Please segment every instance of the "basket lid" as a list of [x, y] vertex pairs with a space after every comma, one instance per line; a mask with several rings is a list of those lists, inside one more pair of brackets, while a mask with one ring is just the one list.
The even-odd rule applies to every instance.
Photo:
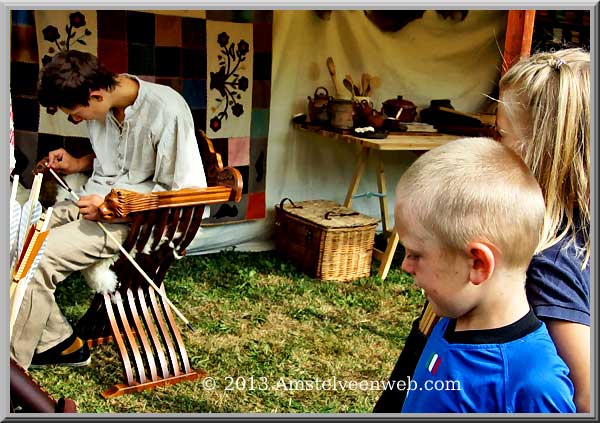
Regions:
[[279, 208], [290, 214], [327, 228], [342, 228], [361, 227], [369, 225], [376, 225], [379, 221], [379, 219], [364, 215], [351, 209], [344, 207], [333, 201], [327, 200], [310, 200], [292, 203], [283, 201], [274, 207]]

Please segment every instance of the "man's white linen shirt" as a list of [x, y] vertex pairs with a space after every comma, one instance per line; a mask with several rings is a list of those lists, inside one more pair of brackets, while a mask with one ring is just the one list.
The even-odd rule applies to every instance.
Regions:
[[104, 121], [93, 120], [87, 121], [92, 147], [96, 156], [93, 163], [93, 173], [81, 190], [83, 195], [97, 194], [105, 197], [114, 187], [140, 192], [158, 191], [207, 186], [205, 174], [196, 139], [193, 119], [189, 107], [182, 96], [171, 87], [144, 81], [132, 75], [123, 75], [135, 79], [139, 84], [139, 91], [135, 102], [126, 108], [123, 124], [119, 125], [112, 112], [108, 112]]

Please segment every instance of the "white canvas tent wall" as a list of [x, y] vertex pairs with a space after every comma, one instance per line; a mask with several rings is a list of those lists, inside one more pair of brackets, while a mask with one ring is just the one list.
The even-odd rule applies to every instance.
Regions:
[[[499, 78], [507, 12], [495, 10], [471, 10], [463, 22], [445, 20], [433, 11], [427, 11], [421, 19], [414, 20], [399, 31], [391, 33], [383, 33], [359, 10], [335, 10], [328, 21], [320, 20], [312, 10], [279, 10], [274, 12], [271, 102], [267, 170], [267, 220], [202, 228], [195, 240], [188, 249], [188, 254], [200, 254], [234, 247], [238, 250], [259, 251], [273, 248], [271, 239], [274, 217], [273, 206], [286, 196], [299, 201], [307, 199], [328, 199], [342, 203], [353, 172], [358, 147], [296, 130], [290, 125], [291, 115], [307, 112], [307, 95], [312, 97], [316, 87], [325, 86], [331, 93], [333, 86], [325, 64], [328, 56], [334, 58], [340, 86], [344, 74], [351, 74], [356, 81], [364, 71], [380, 77], [383, 85], [371, 96], [378, 108], [384, 100], [401, 95], [417, 104], [419, 108], [427, 107], [431, 99], [449, 98], [456, 109], [468, 112], [479, 112], [488, 101], [485, 95], [491, 93]], [[388, 152], [384, 157], [389, 205], [393, 204], [395, 182], [417, 155], [410, 152]], [[374, 216], [380, 215], [377, 198], [357, 198], [352, 205], [357, 211]], [[376, 191], [376, 182], [373, 166], [369, 164], [357, 192]], [[393, 207], [389, 208], [389, 219], [393, 222]]]

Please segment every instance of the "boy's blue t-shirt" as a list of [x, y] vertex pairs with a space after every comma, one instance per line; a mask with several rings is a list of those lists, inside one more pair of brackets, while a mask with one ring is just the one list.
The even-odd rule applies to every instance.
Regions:
[[544, 324], [531, 311], [518, 321], [503, 328], [489, 330], [454, 332], [455, 321], [444, 318], [434, 327], [415, 370], [411, 390], [407, 394], [402, 413], [527, 413], [576, 412], [573, 398], [574, 388], [568, 376], [569, 369], [558, 355]]

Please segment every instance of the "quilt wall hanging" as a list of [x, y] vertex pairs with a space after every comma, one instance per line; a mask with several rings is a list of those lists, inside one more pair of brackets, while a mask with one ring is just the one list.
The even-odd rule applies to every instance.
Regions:
[[134, 74], [145, 80], [171, 86], [183, 95], [191, 109], [196, 128], [205, 131], [222, 157], [224, 164], [238, 168], [244, 177], [243, 199], [240, 203], [227, 203], [211, 208], [211, 215], [203, 224], [218, 224], [265, 218], [265, 188], [271, 82], [272, 11], [209, 10], [189, 12], [165, 11], [85, 10], [13, 10], [12, 14], [11, 55], [11, 94], [15, 128], [15, 144], [19, 171], [25, 184], [31, 184], [31, 167], [50, 151], [62, 147], [77, 156], [91, 152], [85, 126], [71, 124], [61, 111], [51, 114], [36, 101], [36, 86], [40, 68], [60, 50], [76, 49], [94, 54], [114, 72]]

